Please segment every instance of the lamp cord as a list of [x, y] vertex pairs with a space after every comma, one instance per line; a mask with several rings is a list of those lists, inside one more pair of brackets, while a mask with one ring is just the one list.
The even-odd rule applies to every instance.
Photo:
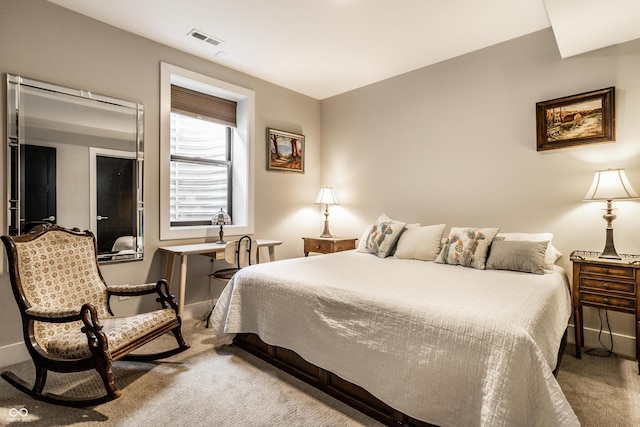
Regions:
[[614, 348], [613, 337], [610, 326], [608, 314], [608, 310], [605, 310], [605, 317], [610, 339], [610, 348], [607, 348], [605, 344], [602, 342], [603, 322], [601, 313], [602, 309], [598, 309], [598, 313], [600, 321], [600, 325], [598, 337], [599, 342], [601, 347], [597, 348], [590, 349], [585, 351], [585, 353], [593, 356], [602, 357], [617, 356], [613, 350]]

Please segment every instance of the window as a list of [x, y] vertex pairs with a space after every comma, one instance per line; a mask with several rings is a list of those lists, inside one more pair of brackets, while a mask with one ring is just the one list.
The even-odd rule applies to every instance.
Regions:
[[231, 178], [232, 164], [232, 128], [203, 118], [180, 114], [172, 106], [171, 119], [170, 209], [170, 221], [172, 226], [209, 225], [215, 213], [221, 209], [229, 213], [233, 219]]
[[252, 154], [253, 92], [218, 80], [163, 63], [161, 67], [161, 129], [160, 240], [212, 236], [218, 233], [211, 225], [211, 217], [222, 208], [230, 214], [233, 224], [225, 227], [227, 234], [248, 234], [253, 232]]

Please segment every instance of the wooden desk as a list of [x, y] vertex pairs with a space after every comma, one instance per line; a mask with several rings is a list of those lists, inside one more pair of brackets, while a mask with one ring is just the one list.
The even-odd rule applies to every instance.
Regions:
[[[184, 300], [186, 284], [187, 262], [188, 255], [205, 255], [213, 258], [224, 257], [224, 251], [227, 244], [209, 243], [203, 243], [199, 244], [192, 244], [158, 247], [159, 250], [167, 253], [166, 276], [170, 289], [174, 270], [174, 262], [176, 256], [180, 256], [180, 271], [178, 301], [178, 314], [182, 315], [184, 307]], [[258, 239], [256, 240], [258, 249], [256, 262], [260, 263], [260, 248], [264, 247], [268, 248], [270, 261], [275, 261], [275, 246], [281, 245], [283, 241]]]

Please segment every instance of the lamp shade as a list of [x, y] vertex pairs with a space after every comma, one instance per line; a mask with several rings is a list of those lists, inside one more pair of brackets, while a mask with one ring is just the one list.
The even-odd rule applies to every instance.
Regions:
[[584, 201], [610, 200], [637, 199], [638, 195], [631, 186], [625, 175], [624, 169], [609, 169], [596, 171], [594, 177], [592, 184], [584, 198]]
[[231, 225], [232, 223], [230, 215], [225, 211], [221, 208], [219, 212], [218, 211], [212, 219], [212, 224], [215, 225]]
[[332, 187], [322, 187], [319, 192], [315, 202], [317, 204], [334, 205], [338, 204], [333, 191]]

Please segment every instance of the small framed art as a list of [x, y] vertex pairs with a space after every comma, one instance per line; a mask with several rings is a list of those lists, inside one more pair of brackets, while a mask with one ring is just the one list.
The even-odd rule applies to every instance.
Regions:
[[615, 138], [615, 87], [608, 88], [566, 97], [536, 103], [537, 150], [540, 151], [601, 142], [612, 142]]
[[303, 135], [267, 128], [267, 170], [277, 170], [299, 172], [304, 172], [305, 149], [305, 137]]

